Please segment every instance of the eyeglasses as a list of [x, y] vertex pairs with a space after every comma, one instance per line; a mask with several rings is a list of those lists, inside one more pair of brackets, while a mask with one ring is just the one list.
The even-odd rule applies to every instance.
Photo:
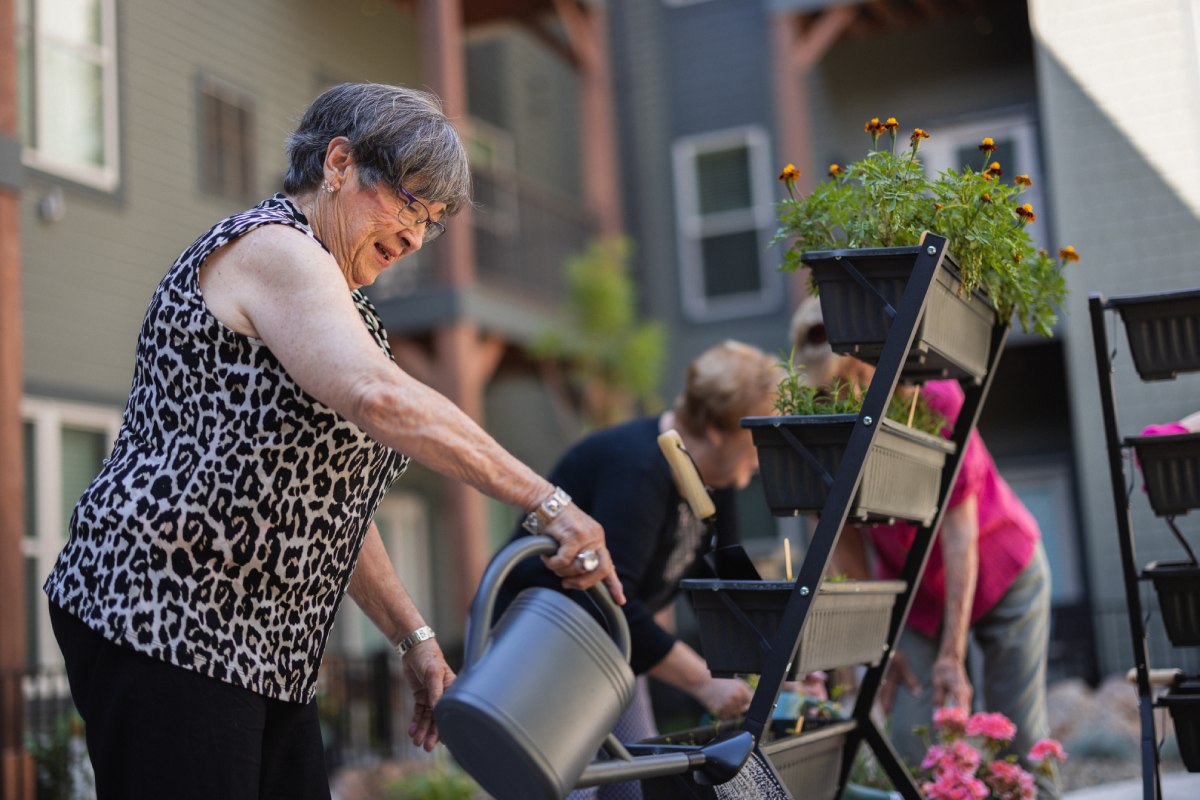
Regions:
[[435, 240], [445, 233], [445, 227], [443, 223], [432, 219], [429, 209], [424, 203], [420, 201], [402, 186], [396, 187], [407, 202], [397, 212], [398, 219], [406, 211], [412, 209], [417, 211], [419, 218], [414, 224], [424, 226], [424, 231], [422, 243], [427, 244]]

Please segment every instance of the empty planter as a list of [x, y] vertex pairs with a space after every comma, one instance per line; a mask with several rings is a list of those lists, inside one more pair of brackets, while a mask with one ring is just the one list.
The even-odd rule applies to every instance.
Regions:
[[1154, 561], [1143, 569], [1143, 575], [1151, 580], [1155, 589], [1165, 629], [1171, 642], [1176, 647], [1200, 645], [1200, 566], [1190, 561], [1174, 562], [1164, 562]]
[[1125, 444], [1134, 448], [1141, 467], [1146, 490], [1152, 508], [1158, 516], [1175, 516], [1200, 507], [1200, 432], [1168, 435], [1130, 437], [1126, 439]]
[[[795, 585], [788, 581], [728, 581], [708, 579], [684, 579], [680, 585], [688, 594], [697, 619], [702, 653], [712, 674], [720, 678], [742, 674], [760, 674]], [[882, 656], [891, 614], [896, 598], [905, 588], [904, 581], [824, 581], [809, 610], [799, 648], [790, 673], [799, 674], [853, 664], [878, 664]]]
[[1125, 326], [1135, 369], [1143, 380], [1160, 380], [1174, 378], [1177, 373], [1200, 370], [1200, 289], [1125, 296], [1111, 299], [1108, 304], [1120, 314]]

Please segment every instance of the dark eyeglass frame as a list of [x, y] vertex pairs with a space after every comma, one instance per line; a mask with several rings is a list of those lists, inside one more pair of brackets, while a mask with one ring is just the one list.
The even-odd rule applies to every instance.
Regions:
[[413, 224], [425, 226], [421, 244], [427, 244], [435, 240], [445, 233], [445, 225], [439, 221], [433, 220], [428, 207], [402, 186], [397, 186], [399, 191], [407, 202], [397, 211], [397, 218], [410, 208], [416, 206], [423, 212], [424, 216]]

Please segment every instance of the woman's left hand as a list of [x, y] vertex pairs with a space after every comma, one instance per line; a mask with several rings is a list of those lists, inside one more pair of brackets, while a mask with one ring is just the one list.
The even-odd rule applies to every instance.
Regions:
[[455, 675], [446, 662], [443, 653], [435, 640], [427, 640], [416, 645], [402, 658], [404, 676], [414, 694], [414, 711], [408, 733], [414, 745], [430, 753], [440, 739], [433, 716], [433, 709], [448, 687], [455, 679]]
[[[603, 581], [617, 605], [625, 604], [625, 595], [610, 554], [605, 545], [604, 531], [598, 522], [572, 503], [544, 529], [546, 534], [557, 541], [560, 546], [555, 555], [543, 557], [544, 564], [562, 579], [564, 588], [585, 590]], [[600, 561], [594, 570], [587, 571], [575, 557], [586, 551], [592, 551]]]

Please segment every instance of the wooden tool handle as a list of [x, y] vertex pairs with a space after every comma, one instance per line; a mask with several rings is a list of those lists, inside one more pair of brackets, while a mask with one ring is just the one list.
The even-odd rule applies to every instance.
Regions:
[[668, 462], [675, 484], [697, 518], [703, 520], [715, 516], [716, 510], [712, 500], [705, 487], [696, 467], [677, 432], [673, 428], [661, 434], [656, 441]]

